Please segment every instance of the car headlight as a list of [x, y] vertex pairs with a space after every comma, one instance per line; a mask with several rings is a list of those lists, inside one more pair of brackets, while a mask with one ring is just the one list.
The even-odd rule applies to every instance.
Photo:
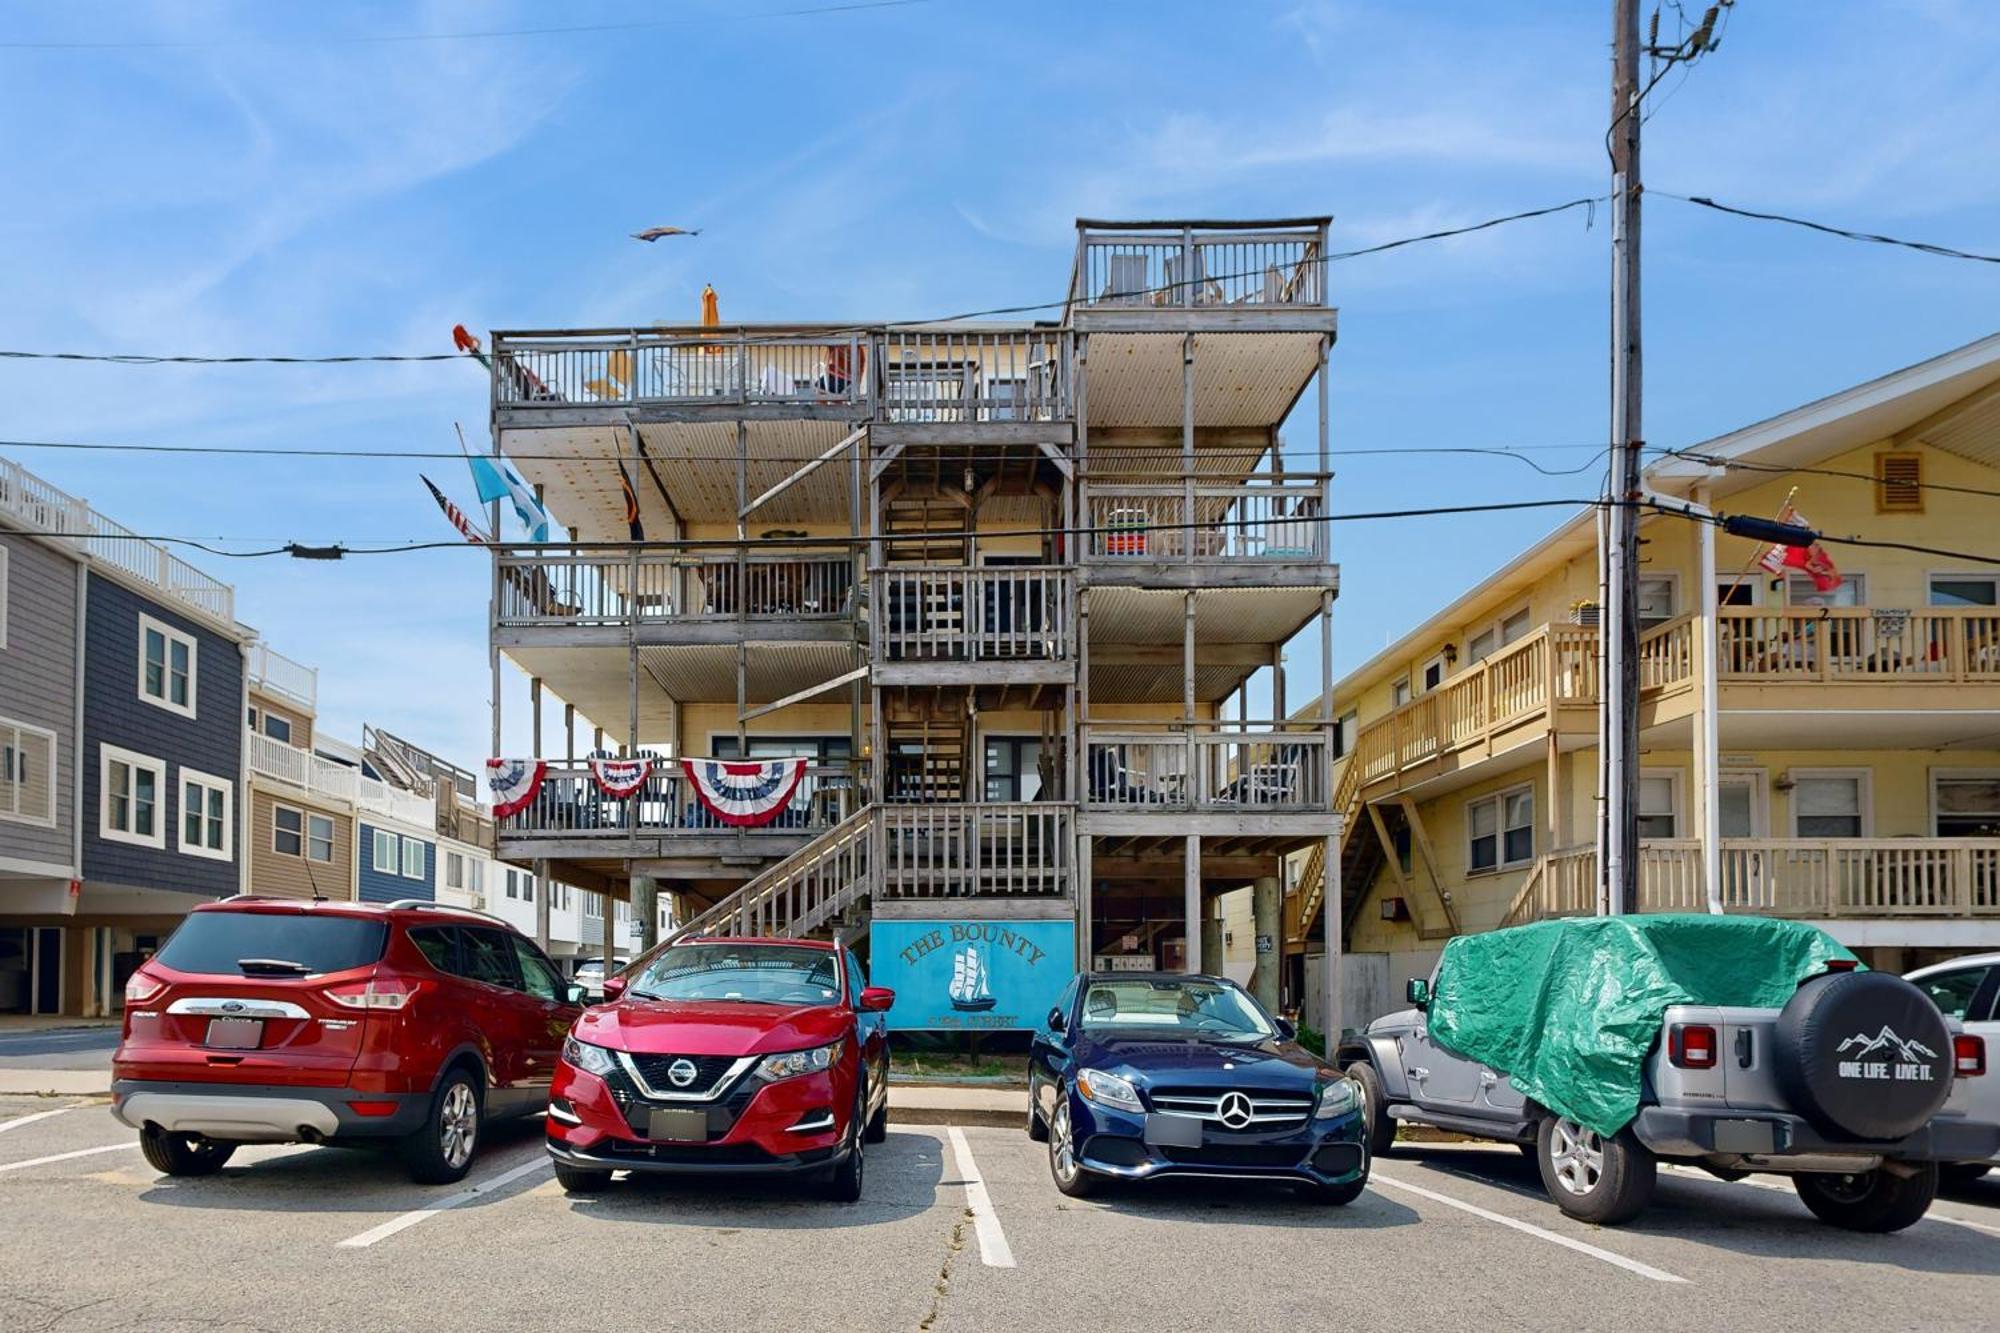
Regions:
[[1352, 1078], [1342, 1077], [1323, 1085], [1318, 1106], [1315, 1111], [1315, 1118], [1334, 1118], [1346, 1115], [1356, 1110], [1360, 1104], [1360, 1090]]
[[609, 1075], [617, 1065], [612, 1051], [604, 1047], [579, 1041], [574, 1035], [566, 1037], [562, 1050], [562, 1057], [565, 1062], [580, 1070], [600, 1076]]
[[823, 1047], [764, 1056], [756, 1068], [756, 1076], [769, 1082], [828, 1070], [837, 1058], [841, 1043], [837, 1042]]
[[1143, 1112], [1144, 1107], [1132, 1082], [1124, 1077], [1093, 1069], [1086, 1069], [1078, 1072], [1077, 1087], [1087, 1099], [1109, 1107], [1135, 1112]]

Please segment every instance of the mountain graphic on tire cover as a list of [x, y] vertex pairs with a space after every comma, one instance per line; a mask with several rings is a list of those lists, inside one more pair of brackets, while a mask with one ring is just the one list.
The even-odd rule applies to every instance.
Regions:
[[1773, 1069], [1796, 1110], [1830, 1137], [1873, 1140], [1898, 1140], [1922, 1128], [1944, 1103], [1951, 1089], [1950, 1032], [1940, 1012], [1917, 987], [1887, 972], [1833, 972], [1804, 982], [1781, 1012], [1774, 1029]]

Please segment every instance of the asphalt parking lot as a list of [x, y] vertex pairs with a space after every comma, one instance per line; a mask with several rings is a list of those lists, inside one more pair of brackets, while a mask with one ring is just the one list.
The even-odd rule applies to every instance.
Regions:
[[1378, 1164], [1370, 1190], [1348, 1208], [1322, 1208], [1253, 1184], [1168, 1183], [1072, 1202], [1052, 1188], [1042, 1148], [1011, 1128], [900, 1125], [871, 1153], [864, 1201], [839, 1207], [776, 1184], [619, 1182], [597, 1197], [566, 1198], [547, 1170], [538, 1121], [496, 1128], [465, 1187], [419, 1188], [386, 1155], [306, 1146], [242, 1149], [218, 1177], [170, 1181], [153, 1173], [103, 1103], [0, 1097], [0, 1329], [473, 1329], [554, 1326], [734, 1329], [1261, 1328], [1646, 1328], [1991, 1329], [2000, 1303], [2000, 1185], [1989, 1181], [1939, 1202], [1928, 1219], [1897, 1237], [1860, 1237], [1818, 1225], [1780, 1180], [1724, 1181], [1664, 1171], [1657, 1205], [1634, 1225], [1608, 1232], [1567, 1221], [1541, 1196], [1531, 1163], [1511, 1149], [1463, 1145], [1405, 1146]]

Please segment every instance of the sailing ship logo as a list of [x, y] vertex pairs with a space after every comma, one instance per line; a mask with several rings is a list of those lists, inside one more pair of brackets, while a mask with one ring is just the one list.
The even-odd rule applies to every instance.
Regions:
[[959, 1011], [978, 1012], [992, 1009], [996, 1002], [990, 991], [988, 969], [977, 947], [968, 945], [953, 956], [953, 971], [947, 994], [954, 1009]]

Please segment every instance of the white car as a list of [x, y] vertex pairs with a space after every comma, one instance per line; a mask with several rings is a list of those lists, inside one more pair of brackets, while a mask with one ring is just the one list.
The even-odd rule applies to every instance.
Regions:
[[[1990, 1051], [2000, 1051], [1995, 1043], [2000, 1041], [2000, 951], [1967, 956], [1908, 972], [1905, 978], [1919, 986], [1948, 1018], [1961, 1021], [1966, 1032], [1984, 1037]], [[1973, 1120], [2000, 1121], [2000, 1085], [1993, 1079], [1973, 1080], [1968, 1115]], [[1943, 1178], [1947, 1183], [1964, 1184], [1980, 1178], [2000, 1163], [2000, 1158], [1981, 1162], [1956, 1163], [1944, 1167]]]
[[[574, 981], [582, 987], [587, 998], [595, 1001], [603, 999], [605, 972], [603, 959], [594, 957], [581, 960], [573, 976]], [[613, 957], [612, 975], [624, 970], [631, 960], [625, 957]]]

